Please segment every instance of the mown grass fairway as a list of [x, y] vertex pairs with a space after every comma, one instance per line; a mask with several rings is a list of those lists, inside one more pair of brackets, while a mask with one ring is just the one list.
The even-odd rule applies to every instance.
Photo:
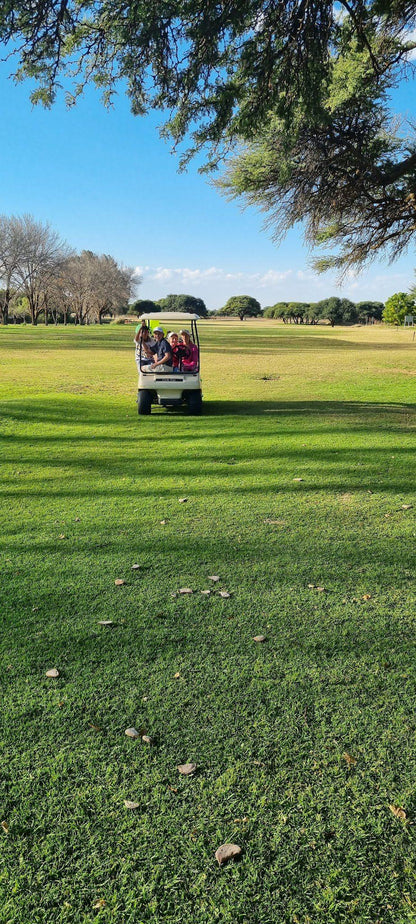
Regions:
[[[160, 924], [359, 924], [402, 924], [416, 921], [415, 866], [416, 795], [415, 512], [416, 344], [411, 330], [295, 328], [264, 322], [202, 324], [204, 416], [197, 419], [156, 409], [150, 418], [138, 418], [131, 328], [0, 329], [2, 459], [1, 506], [2, 687], [0, 789], [0, 924]], [[241, 845], [241, 859], [219, 868], [213, 854], [224, 841]], [[124, 736], [129, 725], [155, 738], [153, 747]], [[190, 760], [198, 765], [194, 777], [181, 777], [176, 768]], [[53, 666], [61, 671], [57, 681], [44, 676]], [[136, 811], [125, 808], [124, 799], [139, 803]], [[172, 595], [188, 586], [193, 595]]]

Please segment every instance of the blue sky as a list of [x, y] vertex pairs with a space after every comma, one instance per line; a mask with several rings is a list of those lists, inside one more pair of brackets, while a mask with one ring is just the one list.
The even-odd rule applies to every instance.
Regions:
[[[246, 294], [256, 297], [264, 307], [282, 300], [317, 300], [337, 293], [358, 301], [369, 298], [383, 301], [397, 290], [406, 290], [414, 283], [415, 249], [391, 266], [380, 260], [357, 278], [350, 278], [338, 289], [334, 275], [315, 276], [310, 267], [311, 257], [302, 242], [300, 230], [293, 230], [278, 248], [263, 228], [263, 217], [252, 210], [242, 211], [236, 203], [228, 203], [197, 171], [197, 164], [191, 164], [187, 173], [177, 173], [178, 161], [156, 131], [163, 118], [159, 114], [144, 118], [131, 116], [128, 101], [121, 93], [110, 111], [102, 106], [98, 92], [90, 88], [74, 109], [67, 109], [62, 96], [51, 110], [32, 106], [29, 100], [30, 86], [27, 82], [17, 85], [8, 78], [9, 69], [3, 64], [0, 68], [1, 135], [0, 140], [1, 214], [32, 214], [36, 220], [48, 221], [75, 250], [87, 249], [110, 254], [123, 263], [140, 269], [143, 279], [137, 297], [157, 299], [169, 293], [187, 293], [202, 297], [210, 309], [220, 308], [231, 295]], [[402, 86], [397, 102], [403, 112], [415, 118], [414, 85]]]

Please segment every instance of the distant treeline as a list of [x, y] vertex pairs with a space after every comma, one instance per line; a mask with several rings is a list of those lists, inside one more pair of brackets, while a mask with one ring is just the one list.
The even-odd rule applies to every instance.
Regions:
[[279, 302], [262, 310], [260, 304], [255, 298], [245, 295], [231, 297], [222, 308], [216, 311], [208, 311], [202, 299], [187, 295], [170, 295], [158, 301], [138, 300], [129, 307], [128, 313], [134, 315], [166, 311], [189, 311], [208, 318], [234, 317], [243, 320], [247, 318], [274, 318], [289, 324], [304, 324], [315, 325], [322, 321], [334, 325], [366, 324], [384, 321], [389, 324], [402, 325], [406, 316], [416, 313], [414, 296], [416, 292], [409, 293], [399, 292], [389, 298], [385, 303], [378, 301], [363, 301], [355, 303], [348, 299], [333, 296], [315, 303], [297, 302]]
[[357, 323], [368, 323], [372, 320], [381, 321], [385, 307], [384, 303], [376, 301], [366, 301], [355, 303], [346, 298], [330, 297], [314, 303], [296, 302], [280, 302], [273, 306], [267, 307], [263, 313], [264, 317], [280, 319], [285, 323], [304, 324], [316, 325], [320, 320], [329, 321], [331, 325], [347, 325]]

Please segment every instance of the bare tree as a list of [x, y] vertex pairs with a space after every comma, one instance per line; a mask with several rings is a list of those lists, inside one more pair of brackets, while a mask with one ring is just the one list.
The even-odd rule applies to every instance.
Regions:
[[0, 298], [0, 317], [2, 325], [7, 325], [9, 316], [10, 305], [13, 297], [19, 294], [19, 283], [17, 277], [18, 268], [24, 255], [24, 239], [21, 221], [18, 217], [1, 215], [0, 220], [0, 277], [3, 287]]
[[47, 291], [51, 281], [58, 269], [70, 255], [70, 248], [47, 223], [37, 222], [30, 214], [20, 217], [4, 218], [0, 227], [0, 234], [4, 227], [3, 259], [0, 263], [0, 271], [8, 294], [4, 299], [2, 314], [3, 322], [8, 315], [8, 308], [12, 294], [22, 294], [27, 298], [32, 324], [37, 323], [40, 314], [43, 310], [47, 321]]
[[69, 314], [73, 315], [76, 323], [83, 324], [88, 320], [91, 312], [91, 294], [88, 252], [84, 251], [80, 255], [75, 254], [65, 261], [61, 273], [59, 282], [61, 306], [65, 318]]
[[71, 257], [65, 264], [62, 271], [62, 298], [70, 308], [71, 313], [75, 315], [76, 322], [81, 324], [93, 321], [101, 323], [104, 316], [108, 313], [112, 314], [124, 307], [135, 292], [140, 279], [132, 268], [122, 266], [112, 257], [108, 255], [98, 255], [90, 251], [82, 251], [81, 254]]
[[93, 264], [92, 289], [92, 309], [94, 319], [101, 323], [103, 318], [107, 314], [114, 314], [127, 306], [130, 298], [134, 295], [140, 280], [132, 268], [122, 266], [112, 257], [108, 255], [94, 256]]

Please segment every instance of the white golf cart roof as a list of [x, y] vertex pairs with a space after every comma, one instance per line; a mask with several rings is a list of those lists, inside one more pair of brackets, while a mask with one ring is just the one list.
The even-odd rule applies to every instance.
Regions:
[[167, 320], [172, 321], [195, 321], [200, 320], [200, 315], [182, 312], [162, 312], [146, 313], [142, 314], [138, 319], [140, 321], [144, 320], [157, 321]]

